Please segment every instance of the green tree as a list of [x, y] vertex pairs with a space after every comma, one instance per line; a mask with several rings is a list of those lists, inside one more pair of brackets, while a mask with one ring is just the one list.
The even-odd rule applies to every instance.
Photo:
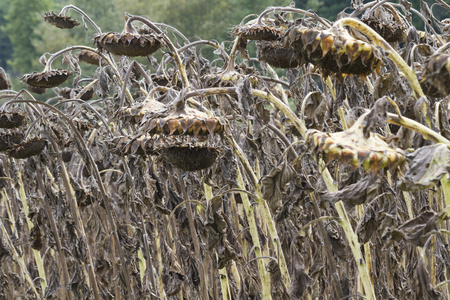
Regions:
[[33, 67], [32, 66], [37, 64], [41, 53], [37, 52], [31, 41], [37, 39], [42, 39], [42, 36], [40, 36], [32, 30], [42, 21], [41, 15], [50, 8], [51, 2], [48, 0], [34, 1], [36, 0], [16, 0], [11, 2], [10, 1], [8, 12], [5, 16], [6, 24], [2, 29], [9, 37], [12, 45], [12, 55], [8, 63], [15, 72], [22, 73], [33, 71]]
[[7, 62], [7, 60], [11, 59], [12, 46], [9, 37], [2, 29], [6, 24], [6, 20], [5, 20], [4, 16], [8, 10], [8, 6], [9, 2], [4, 1], [6, 2], [0, 2], [0, 66], [4, 69], [8, 69]]

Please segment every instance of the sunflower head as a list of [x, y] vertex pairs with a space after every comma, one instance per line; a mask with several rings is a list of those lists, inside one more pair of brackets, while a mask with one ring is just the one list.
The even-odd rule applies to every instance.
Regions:
[[76, 20], [70, 17], [60, 15], [56, 14], [53, 12], [46, 12], [44, 16], [44, 20], [48, 23], [62, 29], [70, 29], [76, 26], [80, 25], [80, 23]]
[[116, 55], [123, 55], [135, 57], [138, 56], [147, 56], [152, 54], [162, 47], [162, 39], [153, 33], [147, 34], [141, 34], [129, 32], [118, 33], [112, 32], [98, 35], [93, 39], [99, 49], [104, 50]]
[[326, 73], [367, 75], [374, 71], [378, 71], [382, 64], [381, 55], [380, 51], [374, 46], [370, 44], [352, 37], [347, 30], [340, 28], [335, 28], [324, 30], [300, 26], [293, 26], [289, 31], [286, 43], [293, 48], [299, 61], [312, 63], [314, 65], [321, 68]]
[[41, 72], [34, 72], [30, 74], [27, 74], [22, 77], [22, 81], [31, 86], [42, 88], [50, 88], [58, 86], [65, 82], [69, 78], [72, 73], [70, 71], [62, 69], [54, 69], [49, 71]]
[[3, 68], [0, 67], [0, 90], [6, 90], [11, 88], [11, 84], [7, 75]]
[[388, 42], [392, 43], [396, 42], [400, 42], [404, 41], [406, 35], [405, 32], [405, 27], [400, 20], [396, 20], [395, 16], [391, 11], [395, 8], [390, 7], [380, 6], [375, 9], [370, 9], [362, 16], [361, 20], [375, 31]]
[[293, 49], [289, 47], [285, 47], [279, 42], [275, 41], [271, 42], [266, 41], [262, 41], [257, 44], [257, 51], [258, 59], [265, 62], [274, 67], [281, 68], [296, 68], [299, 64], [296, 55]]
[[13, 157], [14, 158], [22, 159], [30, 157], [38, 154], [42, 152], [44, 149], [47, 143], [45, 139], [38, 138], [34, 138], [34, 139], [29, 140], [14, 146], [8, 152], [9, 156]]
[[285, 33], [286, 27], [273, 20], [266, 19], [259, 23], [255, 20], [250, 21], [245, 24], [237, 26], [233, 28], [232, 35], [241, 37], [245, 39], [252, 40], [256, 40], [273, 41], [279, 39]]
[[307, 141], [313, 148], [312, 152], [321, 154], [326, 162], [330, 162], [336, 159], [341, 163], [350, 165], [354, 168], [362, 166], [367, 171], [375, 172], [384, 168], [394, 169], [405, 160], [405, 156], [402, 150], [392, 148], [379, 136], [370, 132], [369, 138], [364, 137], [362, 125], [357, 123], [351, 128], [342, 132], [330, 133], [326, 133], [315, 130], [309, 130], [307, 134]]

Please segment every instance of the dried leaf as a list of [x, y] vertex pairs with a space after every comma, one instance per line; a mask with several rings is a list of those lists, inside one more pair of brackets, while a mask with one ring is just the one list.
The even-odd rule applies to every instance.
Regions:
[[378, 194], [378, 190], [381, 185], [381, 181], [376, 174], [368, 174], [359, 181], [357, 183], [349, 185], [339, 191], [335, 192], [325, 192], [320, 195], [322, 201], [328, 201], [332, 203], [342, 200], [346, 204], [352, 207], [358, 205], [363, 204], [371, 200]]
[[447, 174], [450, 167], [450, 151], [447, 146], [441, 143], [423, 147], [418, 149], [411, 154], [407, 155], [407, 157], [410, 161], [410, 167], [400, 182], [399, 187], [405, 191], [420, 191], [432, 187], [446, 174]]
[[284, 161], [278, 166], [272, 169], [270, 173], [262, 179], [262, 185], [264, 189], [263, 198], [268, 201], [269, 206], [271, 210], [275, 212], [281, 205], [281, 202], [285, 185], [294, 177], [294, 170], [290, 164], [286, 160], [282, 160]]

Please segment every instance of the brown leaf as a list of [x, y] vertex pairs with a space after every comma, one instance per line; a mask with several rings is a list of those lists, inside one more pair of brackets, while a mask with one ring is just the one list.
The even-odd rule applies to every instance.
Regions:
[[381, 182], [376, 174], [368, 174], [359, 181], [357, 183], [349, 185], [339, 191], [335, 192], [325, 192], [320, 195], [322, 201], [328, 201], [332, 203], [342, 200], [346, 204], [352, 207], [356, 205], [359, 205], [371, 200], [378, 194], [378, 189], [381, 185]]
[[262, 185], [264, 189], [263, 198], [268, 201], [269, 206], [271, 210], [275, 212], [281, 204], [284, 187], [294, 176], [294, 169], [289, 165], [285, 159], [280, 165], [272, 169], [270, 173], [262, 179]]
[[411, 154], [407, 155], [407, 159], [411, 160], [410, 167], [400, 182], [399, 187], [405, 191], [420, 191], [432, 187], [446, 174], [447, 174], [450, 167], [450, 151], [447, 146], [441, 143], [439, 143], [434, 145], [421, 147]]

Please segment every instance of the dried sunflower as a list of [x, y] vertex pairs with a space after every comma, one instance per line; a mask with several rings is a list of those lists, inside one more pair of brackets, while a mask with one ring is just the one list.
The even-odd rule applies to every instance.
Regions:
[[146, 131], [150, 134], [177, 135], [204, 136], [224, 133], [225, 127], [223, 120], [210, 116], [193, 108], [185, 107], [184, 108], [176, 111], [163, 118], [153, 118], [146, 122], [143, 128]]
[[161, 47], [163, 43], [161, 38], [154, 34], [141, 34], [129, 32], [118, 33], [110, 32], [109, 33], [98, 35], [93, 39], [99, 49], [103, 49], [116, 55], [137, 56], [147, 56], [152, 54], [157, 51]]
[[46, 88], [42, 88], [34, 86], [27, 84], [26, 87], [27, 90], [32, 93], [38, 94], [40, 95], [45, 93], [46, 92]]
[[380, 6], [375, 9], [370, 9], [362, 16], [361, 20], [375, 31], [388, 42], [402, 42], [405, 37], [405, 28], [402, 23], [398, 18], [398, 14], [395, 13], [395, 9], [389, 5], [387, 6]]
[[347, 30], [340, 28], [334, 28], [323, 30], [301, 26], [295, 26], [290, 29], [288, 33], [287, 44], [293, 47], [299, 61], [312, 63], [314, 65], [322, 68], [325, 73], [351, 74], [366, 75], [374, 71], [378, 71], [382, 64], [380, 51], [370, 44], [352, 37]]
[[0, 112], [0, 128], [10, 129], [19, 127], [24, 124], [25, 119], [25, 115], [21, 113], [15, 112]]
[[[87, 50], [83, 50], [78, 53], [78, 57], [79, 61], [98, 66], [100, 65], [101, 57], [101, 56], [94, 52]], [[102, 65], [103, 65], [107, 62], [102, 61]]]
[[259, 24], [258, 24], [257, 20], [253, 20], [245, 24], [237, 26], [233, 28], [232, 35], [241, 37], [250, 40], [258, 40], [273, 41], [279, 39], [284, 33], [287, 28], [278, 24], [273, 20], [265, 20]]
[[24, 138], [24, 134], [19, 132], [16, 132], [12, 133], [0, 134], [0, 151], [6, 151], [19, 144], [21, 144]]
[[394, 170], [400, 163], [404, 161], [405, 157], [401, 149], [394, 149], [390, 146], [378, 135], [371, 132], [368, 138], [364, 137], [362, 122], [356, 122], [352, 127], [345, 131], [333, 133], [326, 133], [315, 130], [308, 130], [307, 135], [307, 142], [313, 147], [312, 152], [321, 154], [326, 162], [330, 162], [335, 159], [345, 164], [349, 164], [354, 168], [361, 166], [367, 171], [369, 170], [373, 172], [387, 167]]
[[34, 138], [34, 139], [24, 142], [11, 148], [8, 152], [9, 156], [13, 157], [14, 158], [22, 159], [30, 157], [38, 154], [42, 152], [46, 145], [46, 140], [44, 139], [38, 138]]
[[11, 84], [6, 73], [3, 68], [0, 68], [0, 90], [7, 90], [11, 88]]
[[214, 163], [218, 156], [219, 151], [216, 148], [204, 146], [205, 147], [191, 147], [188, 145], [184, 146], [176, 146], [164, 148], [161, 149], [161, 156], [175, 167], [183, 170], [190, 171], [194, 171], [208, 168]]
[[65, 82], [70, 76], [71, 72], [67, 70], [61, 69], [52, 69], [54, 70], [45, 71], [40, 73], [38, 72], [34, 72], [30, 74], [27, 74], [22, 77], [22, 81], [28, 84], [28, 85], [40, 88], [50, 88], [58, 86]]
[[57, 14], [53, 12], [46, 12], [44, 16], [44, 20], [50, 24], [62, 29], [70, 29], [76, 26], [80, 25], [80, 23], [76, 20], [70, 17], [65, 16]]
[[439, 53], [432, 56], [428, 61], [425, 69], [422, 74], [421, 85], [423, 88], [426, 95], [433, 97], [440, 97], [447, 96], [450, 92], [450, 55], [448, 54]]
[[156, 100], [151, 97], [147, 97], [141, 102], [142, 98], [137, 98], [133, 106], [129, 107], [122, 108], [118, 113], [118, 117], [122, 120], [133, 123], [140, 123], [146, 115], [157, 113], [165, 112], [167, 110], [164, 104]]
[[74, 94], [74, 97], [77, 97], [82, 100], [87, 101], [91, 99], [93, 97], [94, 93], [94, 88], [92, 87], [87, 90], [81, 95], [79, 95], [82, 89], [83, 88], [77, 88], [73, 89], [68, 87], [65, 87], [58, 90], [57, 89], [57, 94], [66, 99], [71, 99], [71, 94], [73, 90]]
[[263, 61], [274, 67], [281, 68], [296, 68], [299, 64], [296, 55], [293, 49], [285, 47], [278, 42], [272, 42], [262, 41], [257, 44], [258, 49], [257, 53], [259, 61]]

